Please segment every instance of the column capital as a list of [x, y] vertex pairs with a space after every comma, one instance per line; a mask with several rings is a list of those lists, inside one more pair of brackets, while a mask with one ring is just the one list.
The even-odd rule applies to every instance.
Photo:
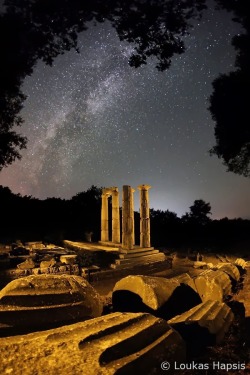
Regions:
[[146, 190], [146, 191], [150, 189], [152, 187], [150, 185], [146, 185], [142, 184], [143, 185], [139, 185], [138, 188], [140, 190]]
[[102, 189], [102, 196], [109, 196], [107, 197], [111, 196], [112, 192], [111, 188], [106, 188]]

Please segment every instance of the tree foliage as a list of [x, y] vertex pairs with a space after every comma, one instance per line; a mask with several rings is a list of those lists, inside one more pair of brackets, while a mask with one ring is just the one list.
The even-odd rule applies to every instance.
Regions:
[[31, 75], [38, 60], [42, 60], [47, 64], [52, 65], [55, 58], [59, 55], [73, 48], [77, 50], [77, 40], [79, 32], [86, 30], [91, 23], [108, 20], [117, 31], [119, 38], [134, 44], [135, 50], [129, 61], [130, 65], [136, 67], [146, 63], [147, 59], [153, 55], [157, 61], [156, 67], [160, 70], [169, 68], [173, 55], [183, 53], [185, 49], [182, 37], [191, 29], [190, 21], [201, 14], [206, 0], [112, 0], [20, 0], [5, 0], [5, 13], [0, 15], [0, 46], [1, 53], [0, 68], [0, 170], [20, 157], [20, 150], [26, 146], [27, 139], [11, 129], [22, 122], [20, 114], [25, 97], [21, 89], [22, 83], [27, 75]]
[[210, 99], [210, 109], [213, 118], [216, 122], [215, 133], [216, 144], [211, 151], [212, 154], [216, 154], [219, 158], [222, 158], [229, 171], [246, 176], [250, 176], [250, 132], [249, 113], [250, 73], [239, 70], [226, 75], [222, 75], [213, 82], [214, 92]]
[[207, 216], [211, 214], [211, 207], [210, 203], [206, 203], [204, 200], [200, 199], [199, 200], [195, 200], [192, 206], [190, 206], [190, 212], [185, 214], [182, 218], [183, 222], [195, 223], [203, 225], [207, 224], [210, 220], [209, 216]]
[[229, 171], [248, 177], [250, 177], [250, 141], [249, 98], [250, 76], [249, 68], [250, 64], [250, 8], [248, 2], [233, 0], [217, 0], [219, 6], [233, 12], [235, 21], [240, 23], [243, 27], [243, 32], [232, 39], [232, 43], [237, 52], [235, 64], [237, 70], [228, 74], [222, 75], [213, 82], [213, 92], [210, 98], [210, 110], [215, 123], [215, 133], [216, 145], [212, 148], [211, 153], [216, 155], [223, 160]]
[[[161, 71], [170, 67], [172, 57], [185, 51], [183, 36], [188, 33], [191, 27], [192, 20], [201, 16], [207, 0], [85, 0], [5, 0], [5, 13], [0, 15], [0, 31], [1, 35], [0, 44], [1, 55], [0, 66], [0, 170], [20, 157], [20, 151], [26, 147], [27, 139], [16, 132], [16, 126], [20, 126], [22, 122], [20, 114], [25, 98], [22, 92], [22, 83], [27, 75], [31, 75], [38, 60], [42, 60], [47, 64], [52, 65], [55, 58], [73, 48], [77, 49], [77, 42], [78, 34], [94, 23], [108, 20], [116, 30], [120, 39], [132, 43], [134, 47], [134, 53], [129, 59], [130, 66], [137, 67], [147, 63], [147, 58], [155, 57], [157, 69]], [[210, 100], [210, 110], [215, 121], [215, 134], [216, 144], [211, 152], [221, 158], [229, 170], [246, 176], [250, 175], [249, 167], [250, 157], [249, 127], [250, 122], [245, 120], [249, 118], [247, 111], [247, 94], [249, 85], [250, 47], [250, 21], [248, 1], [228, 0], [215, 0], [219, 7], [233, 12], [234, 20], [242, 25], [244, 31], [239, 35], [234, 36], [232, 42], [237, 52], [235, 65], [238, 71], [220, 77], [213, 83], [214, 91]]]

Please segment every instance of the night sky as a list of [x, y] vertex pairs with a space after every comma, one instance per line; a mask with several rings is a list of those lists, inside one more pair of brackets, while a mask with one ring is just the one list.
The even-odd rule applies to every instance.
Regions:
[[[57, 58], [52, 68], [40, 62], [31, 77], [26, 78], [23, 90], [28, 97], [21, 113], [25, 122], [18, 131], [29, 138], [27, 149], [22, 152], [23, 159], [4, 169], [0, 174], [0, 184], [7, 186], [14, 192], [41, 198], [53, 197], [70, 198], [77, 193], [87, 190], [91, 185], [107, 187], [114, 186], [130, 185], [135, 188], [140, 184], [152, 185], [150, 192], [150, 208], [174, 211], [180, 216], [187, 212], [195, 199], [203, 199], [212, 205], [212, 218], [237, 217], [250, 218], [250, 179], [226, 172], [226, 168], [217, 157], [209, 155], [209, 149], [215, 145], [213, 120], [208, 109], [208, 99], [212, 91], [211, 82], [221, 73], [225, 73], [234, 69], [235, 53], [230, 40], [241, 28], [233, 22], [229, 13], [215, 11], [210, 8], [201, 22], [196, 22], [194, 30], [185, 39], [187, 50], [183, 55], [175, 57], [169, 70], [162, 73], [156, 70], [154, 59], [150, 60], [146, 66], [136, 69], [127, 64], [134, 45], [120, 42], [114, 29], [107, 23], [91, 26], [79, 36], [80, 55], [73, 50]], [[139, 192], [135, 192], [135, 208], [138, 209]]]

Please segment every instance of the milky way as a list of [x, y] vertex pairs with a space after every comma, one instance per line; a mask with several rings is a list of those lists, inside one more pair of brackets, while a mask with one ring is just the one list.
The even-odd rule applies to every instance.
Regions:
[[56, 59], [52, 68], [39, 61], [32, 76], [25, 79], [23, 92], [28, 96], [22, 114], [25, 121], [20, 131], [29, 139], [27, 150], [22, 152], [23, 158], [2, 171], [0, 177], [0, 184], [10, 187], [13, 192], [43, 198], [54, 196], [68, 198], [93, 186], [121, 186], [125, 184], [136, 186], [143, 183], [153, 185], [150, 193], [151, 207], [175, 211], [179, 215], [184, 214], [196, 198], [211, 202], [213, 217], [250, 217], [250, 200], [249, 196], [250, 180], [227, 172], [219, 159], [209, 156], [209, 149], [215, 144], [214, 125], [208, 110], [208, 98], [212, 91], [211, 82], [220, 74], [233, 70], [235, 53], [230, 43], [233, 35], [241, 30], [239, 26], [231, 21], [231, 14], [210, 10], [185, 39], [187, 50], [183, 55], [174, 58], [170, 69], [163, 73], [156, 71], [153, 58], [146, 66], [136, 69], [128, 66], [128, 59], [134, 49], [132, 45], [120, 42], [114, 29], [107, 23], [89, 26], [88, 30], [79, 35], [80, 54], [73, 50]]

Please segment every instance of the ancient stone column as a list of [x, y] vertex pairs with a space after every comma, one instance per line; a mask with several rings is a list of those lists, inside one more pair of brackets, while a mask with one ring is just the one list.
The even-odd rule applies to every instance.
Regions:
[[123, 195], [122, 216], [122, 248], [124, 249], [131, 250], [133, 249], [134, 239], [134, 217], [133, 196], [133, 190], [131, 186], [125, 185], [123, 187]]
[[137, 187], [140, 191], [140, 247], [144, 248], [145, 246], [146, 248], [151, 246], [150, 241], [150, 218], [149, 203], [149, 199], [148, 190], [152, 187], [148, 185], [141, 185]]
[[120, 221], [119, 202], [119, 194], [118, 189], [117, 187], [113, 187], [112, 190], [112, 242], [116, 243], [120, 243]]
[[[135, 191], [135, 189], [132, 189], [132, 197], [131, 195], [132, 203], [132, 208], [133, 212], [132, 214], [133, 216], [133, 220], [134, 218], [134, 194], [133, 194]], [[135, 228], [133, 224], [133, 245], [135, 245]]]
[[109, 241], [109, 230], [108, 211], [108, 198], [110, 194], [108, 193], [108, 189], [103, 189], [102, 193], [102, 197], [101, 216], [101, 241]]

